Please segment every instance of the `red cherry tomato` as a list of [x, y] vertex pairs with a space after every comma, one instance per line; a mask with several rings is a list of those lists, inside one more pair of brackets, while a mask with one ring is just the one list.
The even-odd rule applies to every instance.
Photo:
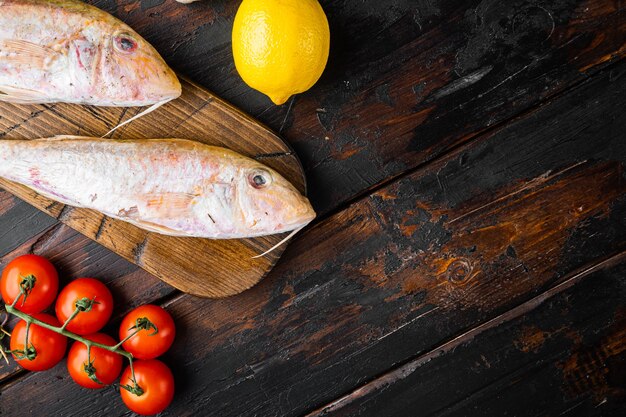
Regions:
[[[122, 356], [98, 347], [92, 346], [90, 350], [90, 358], [88, 358], [87, 346], [83, 342], [75, 341], [71, 348], [68, 355], [67, 364], [68, 371], [73, 380], [78, 384], [86, 388], [95, 389], [101, 388], [114, 382], [121, 372], [123, 363]], [[111, 336], [101, 333], [97, 333], [85, 336], [86, 339], [109, 346], [113, 346], [117, 343]], [[94, 368], [95, 376], [102, 384], [95, 381], [90, 378], [86, 370], [90, 366]]]
[[[28, 347], [34, 349], [35, 354], [35, 358], [31, 360], [26, 358], [20, 359], [18, 354], [14, 352], [13, 355], [19, 365], [26, 369], [33, 371], [43, 371], [51, 368], [61, 361], [64, 356], [67, 345], [67, 337], [40, 326], [33, 324], [29, 327], [28, 340]], [[12, 332], [10, 342], [10, 349], [13, 351], [19, 350], [23, 352], [26, 340], [26, 322], [22, 320], [17, 323]], [[34, 318], [57, 327], [61, 325], [56, 318], [48, 314], [40, 313], [32, 315]]]
[[0, 290], [3, 299], [6, 304], [12, 304], [17, 296], [20, 295], [20, 283], [26, 278], [33, 277], [34, 283], [25, 300], [23, 295], [15, 306], [17, 309], [29, 314], [37, 313], [42, 311], [51, 305], [58, 291], [58, 275], [56, 270], [52, 264], [46, 259], [40, 256], [34, 255], [24, 255], [14, 259], [4, 268], [0, 282]]
[[[121, 398], [129, 409], [141, 415], [151, 415], [159, 413], [169, 406], [174, 396], [174, 379], [171, 371], [166, 365], [158, 360], [138, 360], [133, 363], [135, 374], [136, 382], [143, 392], [141, 396], [120, 387]], [[120, 380], [120, 386], [133, 386], [131, 375], [131, 370], [129, 365], [124, 371]]]
[[[160, 307], [155, 305], [143, 305], [133, 310], [126, 315], [121, 323], [119, 333], [120, 340], [123, 340], [130, 335], [136, 332], [131, 338], [123, 343], [122, 347], [136, 358], [141, 359], [153, 359], [161, 355], [167, 351], [173, 343], [175, 335], [175, 325], [171, 316], [167, 311]], [[143, 319], [148, 319], [156, 328], [152, 327], [148, 327], [138, 330], [137, 325], [141, 323]]]
[[56, 316], [62, 324], [72, 315], [76, 307], [76, 302], [84, 298], [95, 301], [90, 311], [82, 311], [69, 322], [66, 329], [80, 335], [85, 335], [97, 332], [106, 324], [111, 316], [113, 308], [113, 299], [111, 293], [103, 283], [93, 278], [79, 278], [68, 284], [60, 293], [56, 303]]

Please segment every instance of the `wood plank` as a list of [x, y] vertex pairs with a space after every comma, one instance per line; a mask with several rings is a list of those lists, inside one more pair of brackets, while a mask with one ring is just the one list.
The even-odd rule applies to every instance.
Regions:
[[[626, 183], [624, 175], [626, 121], [622, 116], [626, 98], [626, 64], [620, 64], [585, 83], [570, 94], [560, 98], [380, 190], [313, 227], [289, 247], [281, 264], [258, 286], [233, 299], [205, 300], [183, 296], [166, 305], [181, 329], [172, 350], [163, 359], [173, 367], [179, 391], [168, 413], [175, 415], [299, 415], [323, 405], [375, 376], [499, 315], [562, 282], [568, 272], [626, 249]], [[32, 399], [33, 409], [58, 414], [89, 412], [93, 415], [123, 414], [123, 406], [112, 390], [88, 397], [72, 384], [62, 368], [35, 375], [2, 387], [2, 395], [16, 400], [1, 406], [9, 414], [21, 400]]]
[[[284, 250], [284, 245], [265, 257], [252, 259], [279, 242], [285, 236], [277, 235], [247, 239], [215, 240], [192, 238], [176, 238], [147, 232], [127, 223], [107, 217], [94, 211], [69, 207], [40, 196], [23, 186], [0, 179], [0, 186], [179, 289], [192, 294], [207, 297], [219, 297], [236, 294], [256, 284], [274, 265]], [[305, 181], [299, 161], [288, 145], [266, 128], [193, 83], [183, 81], [183, 96], [152, 113], [114, 132], [113, 137], [134, 138], [152, 138], [175, 137], [195, 140], [213, 145], [228, 147], [244, 155], [262, 159], [263, 163], [275, 169], [304, 193]], [[121, 121], [137, 113], [141, 109], [103, 108], [59, 104], [21, 106], [0, 102], [0, 137], [15, 139], [29, 139], [65, 134], [101, 136]]]
[[[34, 253], [48, 258], [58, 269], [61, 287], [74, 279], [82, 277], [93, 277], [105, 282], [113, 294], [115, 303], [112, 320], [104, 329], [111, 334], [115, 334], [122, 316], [132, 309], [143, 304], [150, 303], [176, 293], [174, 289], [138, 267], [120, 257], [113, 252], [62, 224], [57, 224], [25, 241], [18, 247], [0, 258], [0, 271], [15, 257], [30, 253]], [[23, 371], [12, 360], [8, 366], [4, 361], [0, 367], [0, 382]], [[11, 320], [8, 328], [12, 328], [16, 320]], [[35, 208], [29, 207], [31, 212], [39, 212]], [[50, 310], [54, 315], [54, 306]]]
[[28, 204], [21, 200], [4, 191], [0, 190], [0, 256], [4, 255], [20, 246], [27, 239], [32, 236], [43, 232], [51, 227], [55, 224], [55, 219], [51, 218], [40, 211], [33, 208]]
[[[323, 1], [335, 33], [348, 30], [354, 35], [334, 46], [327, 74], [313, 92], [299, 98], [293, 103], [291, 115], [284, 114], [288, 107], [279, 108], [267, 107], [263, 97], [244, 86], [234, 74], [225, 30], [236, 9], [236, 5], [213, 4], [209, 7], [198, 5], [186, 7], [169, 2], [151, 2], [140, 7], [134, 2], [95, 1], [96, 5], [112, 12], [133, 25], [162, 51], [165, 57], [179, 68], [254, 114], [259, 115], [278, 130], [284, 130], [287, 136], [305, 156], [309, 173], [314, 182], [314, 205], [326, 212], [381, 179], [363, 177], [379, 171], [383, 176], [395, 175], [448, 149], [447, 142], [456, 143], [467, 136], [448, 138], [439, 136], [459, 124], [475, 132], [500, 121], [584, 78], [580, 71], [592, 72], [596, 65], [622, 54], [623, 44], [616, 6], [607, 1], [538, 3], [532, 7], [515, 1], [510, 10], [489, 4], [450, 2], [443, 4], [395, 4], [391, 8], [383, 2], [366, 12], [343, 2]], [[437, 149], [424, 149], [420, 140], [409, 154], [409, 162], [397, 168], [398, 160], [391, 153], [405, 154], [404, 148], [394, 145], [395, 141], [380, 141], [380, 137], [395, 137], [397, 132], [381, 132], [379, 128], [354, 129], [354, 123], [340, 129], [330, 122], [330, 137], [323, 121], [342, 120], [345, 115], [355, 120], [371, 117], [382, 122], [380, 128], [407, 131], [417, 127], [415, 118], [395, 116], [422, 112], [415, 105], [439, 102], [442, 115], [430, 116], [420, 125], [431, 143], [437, 143]], [[353, 153], [351, 144], [326, 144], [325, 136], [332, 142], [355, 130], [359, 131], [359, 141], [367, 148], [389, 143], [363, 159], [360, 144], [353, 157], [345, 158], [346, 152]], [[486, 50], [477, 47], [484, 41], [480, 28], [498, 29], [501, 40], [524, 39], [519, 48], [512, 48], [510, 44], [488, 44]], [[468, 58], [479, 61], [488, 57], [493, 67], [487, 74], [471, 72]], [[546, 16], [556, 20], [547, 42], [534, 39], [546, 26]], [[445, 111], [452, 105], [471, 98], [471, 109], [455, 109], [449, 117]], [[460, 49], [465, 53], [465, 60], [450, 59], [451, 53]], [[368, 29], [374, 24], [382, 29], [373, 40]], [[337, 93], [345, 107], [329, 106]], [[429, 80], [414, 80], [416, 73], [429, 74]], [[386, 107], [381, 115], [371, 110], [371, 106]], [[612, 32], [595, 35], [603, 27], [615, 28]], [[528, 61], [533, 64], [521, 73], [516, 74]], [[437, 82], [431, 87], [422, 84], [431, 79]], [[418, 101], [403, 99], [418, 93]], [[384, 169], [373, 170], [371, 164], [384, 165]], [[103, 125], [112, 125], [115, 121], [104, 118]], [[487, 112], [495, 109], [506, 114], [496, 115]], [[513, 34], [511, 23], [521, 24]], [[24, 117], [38, 117], [35, 112]], [[463, 124], [449, 121], [467, 120]], [[470, 84], [479, 74], [482, 78]], [[176, 30], [163, 30], [164, 25]], [[229, 74], [220, 78], [215, 74]], [[358, 172], [357, 178], [349, 172]]]
[[624, 378], [626, 357], [626, 253], [596, 271], [576, 274], [562, 284], [506, 313], [484, 326], [451, 341], [380, 377], [323, 408], [311, 413], [306, 417], [333, 416], [416, 416], [484, 415], [488, 416], [505, 415], [512, 412], [519, 416], [556, 416], [567, 415], [592, 416], [623, 415], [626, 411], [626, 382]]
[[622, 3], [611, 0], [512, 0], [504, 2], [493, 0], [430, 0], [394, 1], [321, 0], [331, 27], [331, 53], [327, 69], [316, 86], [283, 106], [275, 106], [264, 96], [245, 85], [234, 68], [230, 40], [233, 19], [239, 3], [206, 1], [187, 6], [168, 1], [138, 3], [130, 0], [100, 0], [95, 3], [122, 18], [155, 45], [175, 68], [281, 133], [293, 146], [302, 159], [309, 185], [311, 200], [319, 214], [331, 212], [375, 185], [433, 159], [472, 137], [521, 113], [583, 80], [605, 64], [625, 54], [626, 26]]

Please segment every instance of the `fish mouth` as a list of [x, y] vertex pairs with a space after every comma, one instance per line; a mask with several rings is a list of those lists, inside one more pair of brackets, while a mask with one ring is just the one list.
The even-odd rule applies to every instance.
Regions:
[[169, 92], [171, 99], [174, 99], [179, 97], [182, 93], [182, 86], [178, 78], [175, 73], [174, 74], [172, 70], [173, 80], [173, 82]]
[[309, 206], [309, 207], [306, 214], [302, 216], [301, 221], [302, 226], [309, 224], [312, 221], [317, 217], [317, 215], [313, 208]]
[[182, 93], [182, 86], [180, 81], [175, 72], [171, 68], [160, 66], [152, 69], [152, 73], [148, 78], [149, 82], [145, 83], [148, 98], [149, 96], [152, 102], [166, 102], [178, 98]]
[[290, 218], [288, 222], [285, 223], [283, 227], [284, 231], [288, 231], [304, 227], [316, 218], [317, 214], [316, 213], [308, 201], [307, 203], [302, 209], [297, 211], [294, 216]]
[[179, 97], [182, 93], [182, 86], [178, 78], [173, 71], [170, 70], [171, 73], [169, 77], [166, 77], [167, 81], [163, 82], [157, 87], [157, 91], [156, 95], [162, 99], [159, 101], [167, 101], [175, 99]]

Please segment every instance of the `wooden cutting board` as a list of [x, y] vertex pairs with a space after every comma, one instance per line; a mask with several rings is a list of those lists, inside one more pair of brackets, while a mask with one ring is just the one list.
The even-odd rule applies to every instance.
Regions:
[[[285, 235], [233, 240], [218, 240], [170, 237], [144, 231], [130, 224], [107, 217], [95, 211], [65, 206], [41, 196], [23, 186], [0, 179], [0, 186], [177, 288], [187, 293], [205, 297], [223, 297], [239, 293], [260, 281], [273, 267], [287, 245], [283, 245], [264, 257], [252, 259], [281, 240]], [[223, 146], [258, 160], [274, 169], [295, 185], [301, 192], [305, 192], [305, 179], [300, 162], [289, 146], [266, 127], [192, 82], [182, 79], [183, 95], [150, 114], [122, 127], [112, 134], [112, 138], [182, 138], [196, 140], [212, 145]], [[140, 112], [141, 108], [108, 108], [62, 104], [42, 105], [17, 105], [0, 102], [0, 139], [32, 139], [63, 134], [93, 136], [101, 136], [121, 122]]]

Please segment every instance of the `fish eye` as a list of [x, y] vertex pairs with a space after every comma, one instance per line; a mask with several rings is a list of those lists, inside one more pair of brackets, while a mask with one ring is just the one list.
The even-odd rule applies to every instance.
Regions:
[[267, 171], [263, 169], [256, 169], [249, 174], [248, 179], [249, 184], [254, 188], [261, 189], [266, 187], [271, 184], [272, 178], [271, 174]]
[[130, 35], [126, 33], [121, 33], [113, 36], [113, 43], [116, 50], [122, 53], [128, 54], [133, 52], [137, 49], [138, 45], [136, 40]]

